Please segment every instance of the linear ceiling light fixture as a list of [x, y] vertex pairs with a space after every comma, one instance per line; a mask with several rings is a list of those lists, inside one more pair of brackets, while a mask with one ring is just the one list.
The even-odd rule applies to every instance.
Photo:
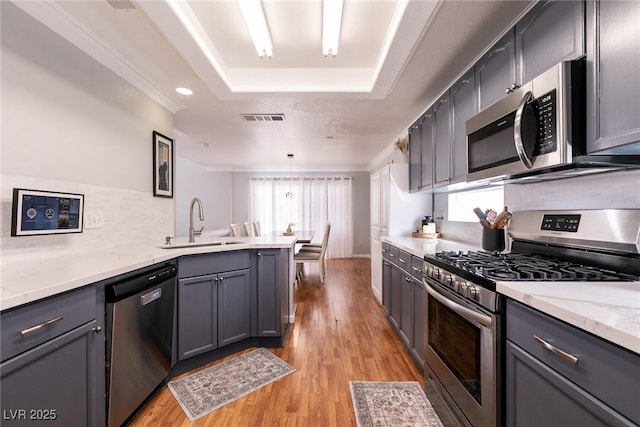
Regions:
[[331, 55], [335, 57], [338, 51], [338, 47], [342, 16], [343, 8], [343, 0], [323, 0], [323, 52], [324, 56]]
[[261, 57], [267, 56], [267, 57], [271, 58], [273, 54], [273, 47], [266, 19], [264, 13], [261, 1], [259, 0], [238, 0], [238, 4], [258, 54]]

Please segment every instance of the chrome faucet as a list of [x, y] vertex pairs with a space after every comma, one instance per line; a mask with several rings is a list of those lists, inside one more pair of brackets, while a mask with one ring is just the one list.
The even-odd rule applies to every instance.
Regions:
[[194, 230], [193, 223], [193, 214], [194, 206], [197, 202], [198, 206], [198, 214], [200, 221], [204, 221], [204, 214], [201, 200], [197, 197], [192, 199], [190, 206], [190, 214], [189, 237], [189, 241], [190, 243], [195, 241], [195, 236], [200, 236], [204, 228], [204, 226], [199, 230]]

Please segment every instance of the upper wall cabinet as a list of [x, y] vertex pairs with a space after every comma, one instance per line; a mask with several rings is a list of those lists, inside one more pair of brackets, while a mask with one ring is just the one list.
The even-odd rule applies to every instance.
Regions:
[[429, 108], [422, 118], [420, 123], [421, 157], [421, 189], [427, 189], [432, 188], [433, 180], [433, 163], [434, 131], [433, 109]]
[[476, 101], [475, 83], [473, 70], [470, 70], [457, 82], [452, 87], [450, 91], [451, 116], [452, 126], [451, 151], [451, 183], [455, 183], [464, 182], [466, 175], [466, 121], [478, 112], [478, 105]]
[[433, 164], [433, 186], [440, 186], [449, 184], [451, 181], [451, 128], [450, 113], [449, 90], [433, 105], [433, 131], [434, 138], [433, 151], [434, 155]]
[[480, 110], [484, 109], [505, 96], [507, 88], [511, 87], [516, 81], [515, 40], [514, 31], [511, 30], [483, 56], [475, 66], [476, 80], [478, 91]]
[[585, 51], [584, 6], [584, 1], [546, 1], [538, 4], [524, 17], [519, 21], [515, 28], [515, 36], [518, 77], [518, 83], [521, 84], [530, 81], [559, 62], [576, 59], [584, 55]]
[[604, 154], [609, 151], [618, 154], [640, 154], [640, 2], [636, 0], [629, 1], [609, 1], [587, 2], [587, 28], [588, 34], [587, 45], [587, 119], [588, 127], [587, 132], [589, 153], [598, 152]]
[[420, 127], [421, 118], [408, 128], [409, 152], [409, 191], [415, 191], [420, 189], [421, 181], [421, 150]]

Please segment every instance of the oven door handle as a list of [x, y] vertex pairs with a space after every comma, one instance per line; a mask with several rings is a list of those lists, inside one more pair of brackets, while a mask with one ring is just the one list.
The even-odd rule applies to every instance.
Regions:
[[449, 308], [467, 320], [475, 322], [487, 328], [491, 328], [493, 322], [491, 317], [475, 311], [463, 306], [444, 296], [438, 292], [426, 283], [425, 282], [426, 289], [429, 295], [436, 299], [436, 300]]

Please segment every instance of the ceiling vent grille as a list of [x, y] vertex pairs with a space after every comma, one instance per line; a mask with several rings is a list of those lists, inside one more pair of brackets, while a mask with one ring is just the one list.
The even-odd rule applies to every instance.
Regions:
[[282, 122], [286, 120], [284, 114], [242, 114], [243, 120], [249, 122]]
[[114, 9], [123, 10], [135, 10], [135, 6], [128, 0], [106, 0]]

